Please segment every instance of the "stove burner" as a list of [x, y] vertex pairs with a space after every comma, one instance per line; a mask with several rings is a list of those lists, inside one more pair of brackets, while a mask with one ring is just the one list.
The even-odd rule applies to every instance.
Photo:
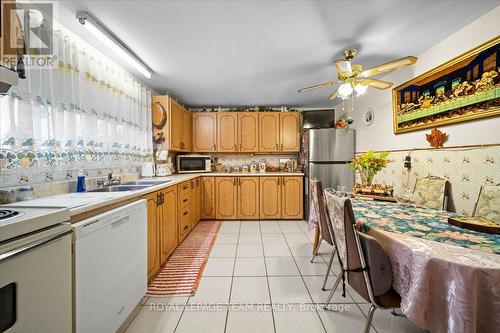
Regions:
[[1, 211], [0, 209], [0, 220], [2, 220], [15, 217], [21, 214], [20, 212], [11, 210], [6, 210], [2, 209]]

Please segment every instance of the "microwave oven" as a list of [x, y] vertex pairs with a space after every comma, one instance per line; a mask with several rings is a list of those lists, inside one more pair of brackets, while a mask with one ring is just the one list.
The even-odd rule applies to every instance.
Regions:
[[207, 172], [211, 172], [211, 157], [207, 155], [177, 155], [177, 167], [178, 173], [192, 173]]

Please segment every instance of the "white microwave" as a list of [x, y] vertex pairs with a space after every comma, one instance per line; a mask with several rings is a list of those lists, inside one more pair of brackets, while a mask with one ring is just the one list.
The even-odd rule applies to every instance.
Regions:
[[207, 172], [211, 172], [211, 157], [207, 155], [177, 155], [177, 167], [178, 173], [192, 173]]

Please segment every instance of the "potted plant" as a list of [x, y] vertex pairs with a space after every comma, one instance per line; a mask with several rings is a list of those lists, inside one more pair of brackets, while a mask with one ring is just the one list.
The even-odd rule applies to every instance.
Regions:
[[371, 185], [374, 177], [378, 172], [385, 168], [389, 161], [387, 157], [389, 152], [382, 152], [378, 154], [371, 150], [370, 150], [365, 153], [354, 157], [348, 165], [354, 172], [359, 174], [363, 185]]

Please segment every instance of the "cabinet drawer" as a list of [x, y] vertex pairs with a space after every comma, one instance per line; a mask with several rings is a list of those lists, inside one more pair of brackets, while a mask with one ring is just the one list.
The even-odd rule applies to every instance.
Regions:
[[190, 204], [191, 204], [192, 200], [193, 191], [192, 190], [191, 181], [187, 182], [185, 182], [178, 185], [179, 197], [179, 207], [182, 208]]
[[179, 224], [179, 240], [180, 240], [184, 239], [191, 229], [192, 221], [192, 216], [193, 212], [192, 209], [192, 205], [189, 205], [185, 207], [180, 209]]

